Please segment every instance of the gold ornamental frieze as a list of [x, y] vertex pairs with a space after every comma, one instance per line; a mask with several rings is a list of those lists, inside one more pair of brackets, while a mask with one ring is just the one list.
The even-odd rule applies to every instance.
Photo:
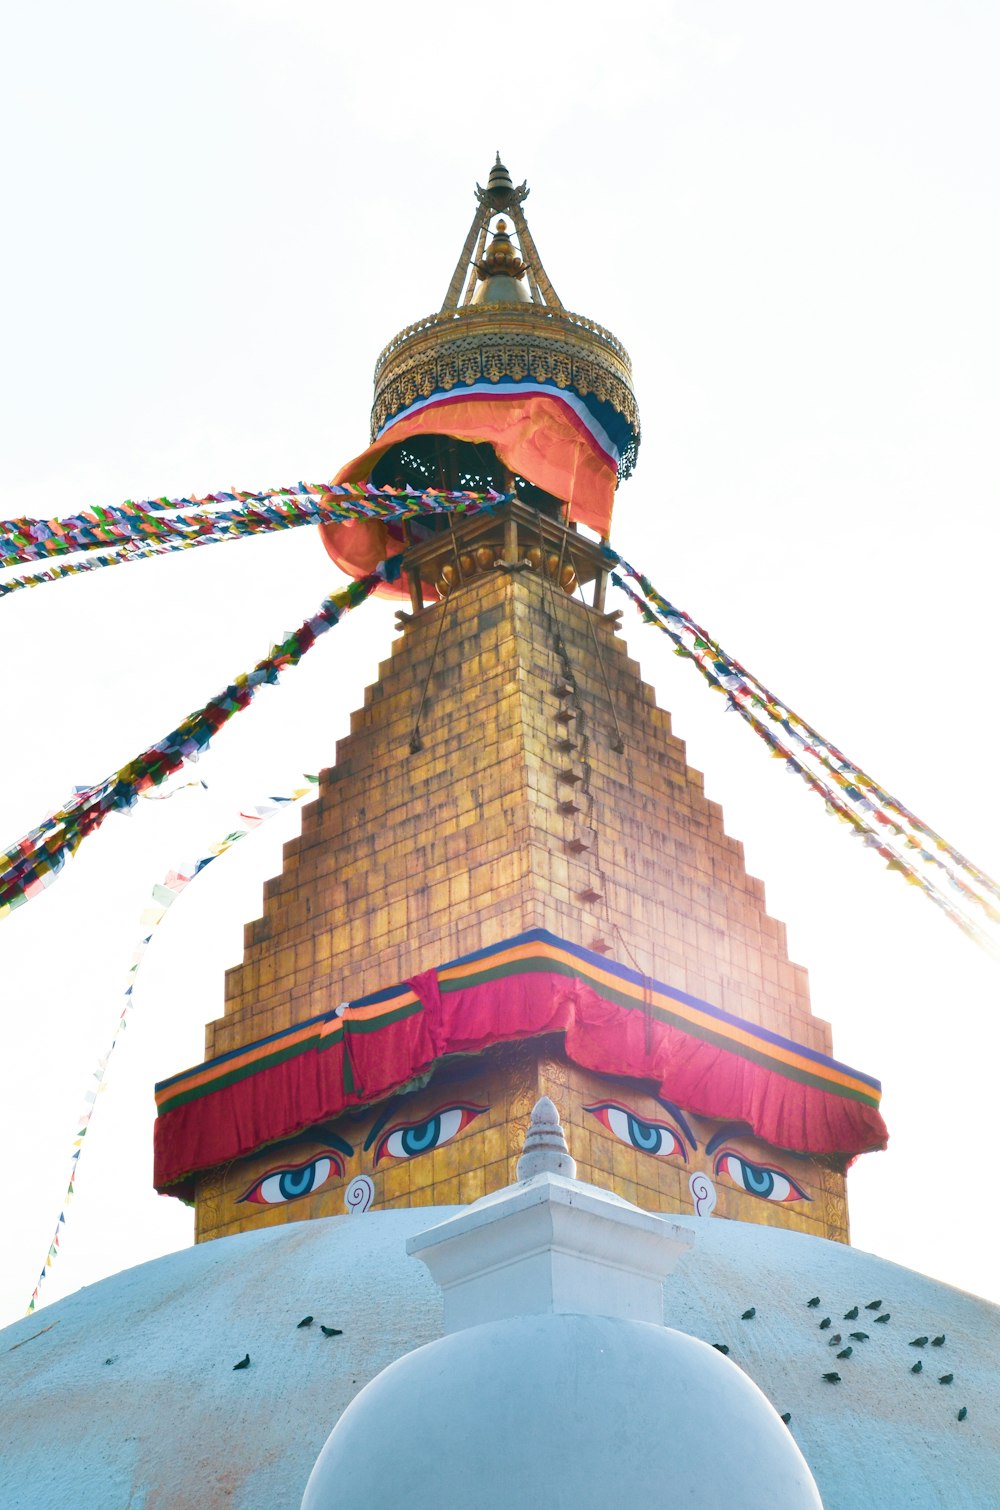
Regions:
[[376, 365], [371, 431], [373, 441], [388, 420], [419, 398], [483, 381], [530, 380], [577, 392], [611, 404], [633, 430], [637, 441], [622, 458], [621, 477], [630, 473], [639, 436], [639, 414], [632, 387], [630, 362], [626, 351], [610, 332], [581, 316], [531, 305], [498, 307], [470, 307], [429, 317], [405, 329], [383, 350]]

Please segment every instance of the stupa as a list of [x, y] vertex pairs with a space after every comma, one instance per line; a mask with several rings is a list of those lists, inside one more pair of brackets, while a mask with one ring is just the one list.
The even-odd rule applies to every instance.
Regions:
[[[197, 1244], [89, 1286], [0, 1334], [0, 1503], [15, 1510], [290, 1506], [375, 1504], [522, 1503], [527, 1482], [564, 1510], [602, 1510], [616, 1495], [654, 1505], [813, 1504], [816, 1488], [827, 1509], [992, 1506], [1000, 1476], [996, 1308], [849, 1246], [844, 1172], [852, 1157], [885, 1143], [877, 1081], [834, 1060], [829, 1026], [811, 1015], [805, 971], [788, 960], [783, 932], [620, 637], [604, 596], [613, 501], [638, 452], [639, 423], [627, 353], [611, 333], [560, 304], [523, 218], [526, 193], [496, 161], [440, 311], [400, 333], [378, 360], [370, 446], [339, 475], [380, 485], [491, 490], [507, 501], [471, 516], [428, 514], [397, 534], [373, 519], [326, 529], [325, 547], [351, 573], [402, 556], [400, 634], [321, 784], [227, 979], [225, 1015], [208, 1027], [205, 1061], [157, 1086], [156, 1186], [194, 1204]], [[484, 1338], [501, 1364], [482, 1389]], [[664, 1243], [677, 1267], [660, 1295]], [[503, 1423], [519, 1456], [508, 1480]]]
[[545, 272], [524, 216], [527, 185], [516, 186], [497, 157], [440, 311], [404, 329], [377, 358], [370, 445], [337, 479], [386, 486], [494, 491], [509, 501], [469, 517], [427, 514], [397, 532], [377, 519], [323, 526], [326, 550], [346, 570], [360, 576], [388, 554], [402, 554], [400, 636], [371, 688], [265, 894], [263, 916], [247, 927], [244, 960], [227, 974], [225, 1016], [208, 1026], [205, 1061], [157, 1086], [156, 1186], [194, 1202], [197, 1240], [354, 1209], [466, 1202], [509, 1184], [536, 1098], [552, 1095], [565, 1119], [582, 1178], [656, 1211], [705, 1212], [848, 1240], [845, 1167], [858, 1153], [885, 1145], [877, 1081], [834, 1060], [829, 1026], [811, 1015], [806, 972], [788, 959], [784, 935], [669, 722], [626, 651], [605, 601], [607, 540], [617, 488], [634, 466], [641, 431], [627, 352], [607, 329], [564, 308]]

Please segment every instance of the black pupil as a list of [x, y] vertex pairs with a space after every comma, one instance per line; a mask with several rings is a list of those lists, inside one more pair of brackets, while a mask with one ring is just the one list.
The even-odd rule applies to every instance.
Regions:
[[291, 1199], [307, 1193], [312, 1189], [315, 1179], [316, 1165], [311, 1163], [298, 1170], [289, 1170], [282, 1173], [279, 1180], [279, 1190], [282, 1196], [287, 1199]]
[[633, 1116], [629, 1116], [629, 1132], [634, 1145], [641, 1150], [654, 1153], [659, 1152], [663, 1142], [663, 1136], [661, 1130], [657, 1126], [644, 1122]]

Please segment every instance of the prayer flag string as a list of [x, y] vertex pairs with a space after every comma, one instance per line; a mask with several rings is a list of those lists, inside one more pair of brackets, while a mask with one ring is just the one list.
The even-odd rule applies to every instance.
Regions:
[[675, 653], [694, 662], [710, 686], [727, 697], [728, 706], [739, 714], [785, 766], [825, 801], [826, 810], [843, 822], [909, 884], [918, 888], [976, 943], [998, 958], [998, 943], [932, 879], [938, 872], [953, 891], [985, 913], [993, 924], [1000, 923], [1000, 913], [990, 898], [1000, 898], [1000, 887], [979, 867], [974, 865], [889, 794], [725, 652], [691, 617], [662, 598], [647, 578], [607, 547], [606, 558], [639, 586], [638, 593], [616, 572], [611, 581], [626, 593], [647, 623], [655, 624], [674, 641]]
[[[155, 498], [51, 520], [25, 518], [0, 523], [0, 566], [77, 552], [99, 553], [0, 584], [0, 594], [82, 570], [301, 525], [364, 517], [400, 521], [420, 514], [489, 511], [508, 501], [509, 494], [458, 491], [376, 488], [368, 484], [301, 484], [258, 492], [222, 492], [199, 497]], [[697, 622], [663, 598], [648, 579], [606, 546], [606, 559], [637, 584], [639, 594], [615, 577], [646, 618], [671, 635], [677, 653], [693, 659], [712, 688], [721, 692], [790, 771], [800, 776], [864, 842], [982, 943], [976, 925], [935, 885], [928, 872], [939, 873], [962, 901], [985, 913], [992, 923], [1000, 923], [1000, 886], [850, 760], [717, 644]], [[114, 779], [82, 794], [0, 858], [0, 918], [50, 880], [107, 809], [132, 805], [111, 795], [120, 784]], [[239, 678], [229, 692], [240, 696]]]
[[[627, 573], [635, 579], [649, 600], [670, 621], [683, 623], [695, 640], [704, 643], [695, 647], [702, 654], [706, 648], [715, 658], [714, 665], [720, 675], [733, 677], [738, 691], [742, 683], [797, 744], [819, 759], [849, 798], [864, 808], [866, 792], [889, 813], [893, 814], [966, 873], [994, 898], [1000, 901], [1000, 884], [969, 860], [852, 762], [835, 746], [773, 694], [737, 661], [731, 657], [688, 615], [663, 599], [650, 582], [621, 559], [616, 557]], [[891, 827], [892, 820], [884, 815], [877, 821]], [[987, 909], [994, 921], [1000, 921], [1000, 916]]]
[[227, 542], [232, 537], [224, 535], [202, 535], [193, 538], [150, 542], [132, 541], [121, 547], [53, 565], [41, 571], [14, 576], [0, 582], [0, 597], [20, 589], [38, 586], [70, 576], [95, 570], [107, 566], [125, 564], [196, 547]]
[[102, 552], [101, 556], [0, 582], [0, 595], [98, 566], [120, 564], [158, 553], [253, 536], [299, 526], [348, 521], [359, 518], [401, 521], [432, 512], [465, 513], [496, 507], [510, 499], [509, 493], [379, 488], [364, 484], [301, 484], [260, 493], [230, 492], [191, 498], [127, 501], [118, 507], [89, 510], [77, 515], [50, 519], [22, 518], [0, 522], [0, 568], [82, 552]]
[[276, 683], [282, 670], [299, 662], [320, 636], [334, 626], [344, 614], [365, 600], [380, 583], [396, 578], [401, 568], [400, 556], [382, 563], [377, 570], [324, 600], [317, 611], [278, 645], [248, 673], [243, 673], [205, 705], [187, 716], [178, 727], [97, 785], [78, 790], [66, 804], [0, 855], [0, 920], [50, 884], [83, 841], [100, 826], [110, 812], [129, 810], [144, 791], [157, 786], [208, 747], [212, 737], [228, 720], [248, 707], [258, 687]]
[[[55, 1258], [59, 1256], [62, 1233], [69, 1205], [76, 1193], [75, 1187], [81, 1154], [100, 1093], [106, 1089], [109, 1061], [122, 1034], [126, 1029], [133, 1004], [137, 974], [154, 935], [170, 908], [185, 889], [205, 868], [266, 821], [313, 794], [318, 782], [318, 776], [308, 775], [303, 778], [306, 784], [298, 786], [286, 795], [268, 798], [239, 815], [242, 824], [215, 843], [198, 859], [169, 870], [163, 880], [153, 886], [150, 903], [140, 916], [142, 931], [131, 959], [122, 1007], [108, 1048], [98, 1059], [91, 1078], [94, 1083], [84, 1094], [82, 1112], [77, 1120], [70, 1165], [70, 1175], [52, 1240], [27, 1308], [29, 1315], [36, 1309], [42, 1285]], [[169, 793], [143, 792], [144, 797], [172, 796], [183, 787]]]

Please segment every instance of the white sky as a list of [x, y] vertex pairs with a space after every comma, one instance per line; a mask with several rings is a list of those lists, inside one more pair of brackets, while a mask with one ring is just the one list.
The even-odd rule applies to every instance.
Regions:
[[[999, 14], [984, 4], [625, 3], [509, 9], [210, 0], [149, 6], [64, 1], [8, 15], [0, 81], [5, 149], [0, 513], [46, 515], [143, 496], [325, 479], [366, 443], [374, 357], [395, 330], [439, 306], [495, 149], [532, 188], [528, 217], [549, 274], [565, 303], [609, 325], [631, 350], [645, 429], [637, 474], [618, 496], [615, 544], [781, 696], [984, 868], [1000, 874], [994, 673], [1000, 229], [996, 169]], [[998, 967], [844, 832], [626, 605], [627, 636], [781, 919], [841, 1058], [883, 1079], [891, 1151], [861, 1160], [849, 1181], [856, 1244], [1000, 1301], [994, 1260]], [[109, 821], [49, 891], [0, 926], [4, 1019], [0, 1322], [24, 1310], [63, 1202], [76, 1115], [118, 1015], [141, 910], [168, 867], [226, 834], [238, 809], [326, 764], [391, 640], [392, 608], [367, 604], [223, 732], [197, 771], [210, 785]], [[304, 531], [76, 577], [4, 600], [0, 841], [13, 841], [81, 784], [101, 778], [171, 728], [312, 611], [337, 580], [315, 536]], [[152, 1082], [202, 1058], [204, 1021], [222, 1013], [223, 977], [296, 820], [276, 819], [199, 879], [167, 918], [138, 978], [135, 1015], [100, 1099], [44, 1301], [191, 1240], [191, 1214], [150, 1192]]]

